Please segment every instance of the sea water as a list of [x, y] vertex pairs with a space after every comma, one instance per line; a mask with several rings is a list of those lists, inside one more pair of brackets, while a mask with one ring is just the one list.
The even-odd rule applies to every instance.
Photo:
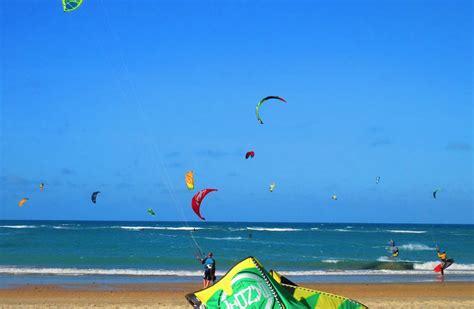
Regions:
[[[335, 282], [408, 282], [441, 280], [432, 270], [437, 265], [436, 244], [440, 245], [455, 262], [446, 272], [446, 280], [459, 281], [474, 281], [474, 225], [463, 225], [316, 223], [266, 223], [194, 222], [190, 223], [170, 222], [29, 221], [0, 221], [0, 281], [4, 284], [76, 282], [169, 282], [196, 281], [202, 273], [202, 267], [195, 257], [213, 251], [217, 264], [217, 275], [222, 276], [233, 265], [248, 256], [254, 256], [268, 269], [273, 269], [287, 275], [294, 281]], [[398, 258], [390, 258], [389, 242], [393, 238], [400, 251]]]

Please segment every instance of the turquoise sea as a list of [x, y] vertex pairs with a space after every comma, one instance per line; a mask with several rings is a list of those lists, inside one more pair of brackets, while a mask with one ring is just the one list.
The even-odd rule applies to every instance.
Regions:
[[[232, 223], [196, 222], [185, 224], [178, 222], [23, 221], [0, 221], [0, 282], [4, 285], [31, 283], [86, 282], [106, 282], [110, 283], [131, 282], [189, 281], [200, 280], [201, 266], [196, 260], [196, 255], [210, 251], [214, 253], [217, 263], [217, 273], [220, 277], [235, 263], [250, 255], [257, 257], [267, 269], [274, 269], [287, 275], [295, 281], [332, 282], [412, 282], [441, 280], [432, 269], [438, 264], [435, 248], [437, 242], [456, 262], [446, 272], [445, 280], [458, 281], [474, 281], [474, 225], [379, 224], [329, 223]], [[388, 245], [392, 238], [400, 249], [400, 256], [395, 259], [389, 258]]]

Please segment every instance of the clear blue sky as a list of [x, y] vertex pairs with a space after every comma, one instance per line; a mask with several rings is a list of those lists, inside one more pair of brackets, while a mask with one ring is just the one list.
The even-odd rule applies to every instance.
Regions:
[[[191, 168], [196, 173], [196, 188], [219, 188], [204, 201], [202, 213], [209, 221], [395, 222], [418, 223], [474, 223], [472, 59], [472, 1], [132, 1], [86, 0], [80, 9], [66, 15], [59, 1], [6, 0], [1, 2], [0, 207], [0, 219], [171, 220], [198, 220], [190, 208], [191, 193], [184, 186], [184, 173]], [[259, 125], [255, 116], [255, 104], [266, 95], [282, 95], [289, 103], [266, 102], [260, 111], [265, 124]], [[96, 206], [90, 202], [91, 191], [101, 190]], [[253, 160], [244, 160], [245, 151], [252, 149], [257, 153]], [[17, 204], [21, 196], [31, 199], [21, 210]], [[150, 206], [158, 213], [155, 219], [145, 213]], [[267, 191], [272, 180], [278, 185], [273, 193]], [[39, 192], [38, 182], [46, 183], [45, 192]], [[442, 189], [434, 201], [432, 190]], [[331, 194], [337, 194], [339, 200], [331, 201]], [[375, 176], [381, 176], [380, 184], [375, 184]]]

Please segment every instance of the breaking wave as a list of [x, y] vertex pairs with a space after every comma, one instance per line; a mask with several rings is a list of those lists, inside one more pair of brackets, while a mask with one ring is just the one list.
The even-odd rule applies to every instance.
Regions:
[[248, 230], [261, 231], [278, 232], [289, 232], [302, 231], [302, 229], [290, 228], [272, 228], [254, 227], [247, 227]]
[[399, 246], [398, 245], [399, 249], [410, 251], [424, 251], [435, 250], [435, 248], [431, 247], [421, 244], [414, 244], [408, 243], [410, 244], [406, 244]]
[[421, 234], [426, 233], [426, 231], [410, 230], [387, 230], [387, 232], [394, 233], [399, 233], [416, 234]]

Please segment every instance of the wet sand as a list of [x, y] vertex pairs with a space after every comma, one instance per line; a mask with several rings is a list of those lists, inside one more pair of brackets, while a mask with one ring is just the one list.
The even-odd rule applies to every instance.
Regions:
[[[88, 308], [92, 307], [105, 308], [192, 308], [187, 302], [184, 296], [188, 293], [200, 289], [200, 284], [180, 283], [160, 283], [158, 284], [142, 284], [100, 285], [96, 284], [86, 285], [82, 284], [50, 285], [26, 285], [13, 288], [0, 289], [0, 308]], [[372, 308], [386, 308], [394, 306], [408, 308], [474, 308], [474, 282], [438, 282], [434, 283], [379, 284], [375, 283], [357, 284], [304, 284], [308, 287], [352, 298]]]

